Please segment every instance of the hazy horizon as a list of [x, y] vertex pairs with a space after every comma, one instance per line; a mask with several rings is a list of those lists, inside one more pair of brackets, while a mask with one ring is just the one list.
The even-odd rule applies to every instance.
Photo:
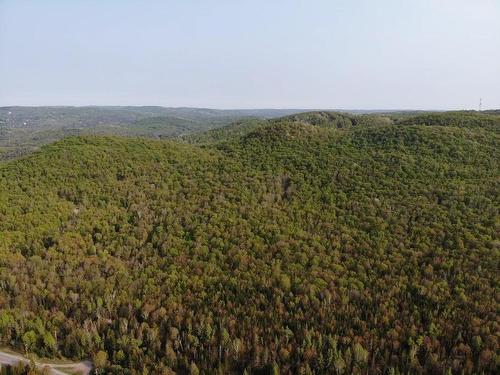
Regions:
[[[124, 105], [116, 104], [103, 104], [59, 105], [53, 104], [55, 105], [18, 105], [15, 104], [11, 105], [0, 105], [0, 108], [12, 108], [16, 107], [21, 108], [94, 108], [119, 108], [134, 107], [138, 108], [151, 107], [159, 107], [169, 109], [204, 109], [209, 110], [232, 111], [284, 110], [309, 111], [327, 111], [350, 112], [406, 112], [427, 112], [466, 111], [477, 111], [477, 108], [449, 108], [445, 109], [427, 108], [416, 109], [406, 108], [311, 108], [289, 107], [231, 107], [227, 108], [215, 107], [172, 106], [167, 105], [133, 104], [128, 104]], [[495, 110], [500, 109], [500, 105], [497, 107], [485, 108], [483, 104], [482, 111]]]
[[0, 106], [151, 106], [232, 109], [299, 109], [378, 110], [445, 110], [478, 109], [479, 99], [483, 98], [483, 109], [500, 108], [500, 30], [500, 2], [492, 0], [468, 1], [464, 0], [356, 1], [277, 1], [273, 2], [189, 1], [106, 1], [46, 1], [0, 0]]

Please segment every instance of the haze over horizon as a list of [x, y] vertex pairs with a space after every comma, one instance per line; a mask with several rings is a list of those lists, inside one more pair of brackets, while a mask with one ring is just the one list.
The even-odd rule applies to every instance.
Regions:
[[221, 1], [106, 1], [26, 1], [0, 0], [0, 105], [158, 105], [170, 107], [239, 108], [374, 109], [476, 109], [482, 96], [484, 109], [500, 107], [500, 49], [497, 44], [500, 33], [500, 2], [492, 0], [469, 1], [463, 0], [383, 1], [277, 1], [270, 3], [263, 1], [243, 2]]

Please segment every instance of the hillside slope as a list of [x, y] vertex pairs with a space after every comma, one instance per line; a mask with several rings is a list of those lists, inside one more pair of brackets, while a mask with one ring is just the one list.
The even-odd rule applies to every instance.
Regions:
[[107, 352], [107, 370], [113, 373], [137, 373], [146, 368], [152, 373], [271, 373], [408, 373], [480, 372], [493, 373], [498, 369], [498, 266], [500, 259], [499, 219], [499, 135], [495, 128], [471, 126], [397, 125], [322, 126], [287, 118], [213, 138], [203, 145], [114, 137], [72, 137], [44, 147], [38, 153], [0, 166], [0, 343], [44, 355], [86, 359], [99, 351]]

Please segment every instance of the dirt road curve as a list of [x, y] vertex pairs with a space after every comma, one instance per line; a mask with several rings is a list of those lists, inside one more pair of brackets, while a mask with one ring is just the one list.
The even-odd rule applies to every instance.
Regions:
[[[38, 368], [42, 368], [46, 367], [50, 368], [52, 375], [56, 375], [79, 374], [85, 375], [89, 374], [92, 368], [92, 365], [90, 361], [85, 361], [81, 362], [70, 362], [62, 364], [56, 364], [40, 362], [35, 362]], [[0, 365], [12, 365], [16, 364], [20, 362], [29, 363], [30, 361], [21, 355], [8, 353], [6, 352], [0, 351]]]

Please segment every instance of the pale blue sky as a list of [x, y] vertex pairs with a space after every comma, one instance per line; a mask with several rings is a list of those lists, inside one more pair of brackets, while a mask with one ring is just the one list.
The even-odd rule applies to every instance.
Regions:
[[123, 0], [80, 1], [76, 0], [0, 0], [0, 105], [152, 105], [227, 108], [266, 108], [435, 109], [477, 108], [479, 99], [483, 97], [484, 108], [500, 108], [500, 0], [216, 0], [141, 1]]

